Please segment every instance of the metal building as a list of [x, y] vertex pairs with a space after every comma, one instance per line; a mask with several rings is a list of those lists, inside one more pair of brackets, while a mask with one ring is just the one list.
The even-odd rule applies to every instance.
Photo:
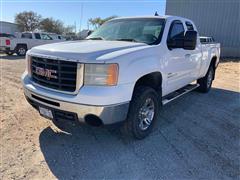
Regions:
[[221, 43], [221, 55], [224, 57], [240, 57], [240, 0], [166, 0], [166, 15], [173, 15], [185, 17], [193, 20], [198, 28], [200, 35], [205, 36], [212, 36], [216, 41]]
[[0, 21], [0, 33], [5, 33], [14, 34], [15, 32], [19, 32], [19, 30], [17, 24], [3, 21]]

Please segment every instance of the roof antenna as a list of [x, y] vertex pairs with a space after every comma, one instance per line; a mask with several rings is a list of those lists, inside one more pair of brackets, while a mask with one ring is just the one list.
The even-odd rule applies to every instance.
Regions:
[[154, 15], [155, 16], [159, 16], [158, 12], [156, 11]]

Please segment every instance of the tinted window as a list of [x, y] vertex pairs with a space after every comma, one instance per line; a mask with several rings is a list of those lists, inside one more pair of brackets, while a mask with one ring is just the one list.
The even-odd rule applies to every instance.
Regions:
[[28, 39], [32, 39], [32, 34], [30, 33], [23, 33], [21, 37], [24, 38]]
[[214, 42], [214, 39], [212, 38], [210, 38], [210, 42]]
[[183, 24], [179, 21], [175, 21], [171, 26], [169, 34], [169, 37], [168, 38], [172, 39], [177, 38], [181, 37], [180, 38], [184, 36], [184, 29]]
[[34, 34], [36, 39], [41, 39], [41, 37], [39, 33], [36, 33]]
[[41, 34], [41, 38], [44, 40], [52, 40], [52, 39], [49, 35], [45, 34]]
[[6, 37], [11, 38], [15, 38], [15, 36], [11, 34], [1, 33], [0, 32], [0, 37]]
[[211, 37], [200, 37], [200, 42], [203, 43], [210, 43], [214, 42], [214, 39]]
[[207, 41], [207, 39], [205, 38], [200, 38], [200, 42], [202, 43], [206, 43]]
[[194, 29], [193, 25], [189, 22], [186, 22], [187, 30], [194, 30]]

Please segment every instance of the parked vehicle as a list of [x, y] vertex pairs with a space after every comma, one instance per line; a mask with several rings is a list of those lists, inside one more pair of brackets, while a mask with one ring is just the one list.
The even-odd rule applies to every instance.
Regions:
[[[185, 18], [172, 16], [153, 16], [149, 17], [140, 17], [118, 18], [109, 21], [104, 24], [87, 38], [87, 40], [46, 45], [33, 48], [27, 53], [27, 69], [22, 77], [22, 81], [26, 98], [31, 105], [40, 111], [41, 115], [52, 120], [57, 125], [61, 124], [62, 119], [66, 121], [74, 120], [86, 123], [93, 126], [108, 125], [122, 122], [121, 128], [128, 134], [138, 139], [144, 138], [151, 132], [154, 123], [159, 115], [161, 107], [184, 94], [195, 89], [205, 93], [211, 89], [212, 82], [215, 77], [215, 72], [219, 62], [220, 52], [220, 45], [217, 43], [208, 48], [200, 43], [199, 36], [197, 32], [197, 28], [191, 20]], [[196, 85], [191, 83], [197, 81]]]
[[0, 51], [5, 53], [9, 55], [10, 55], [14, 54], [10, 51], [11, 43], [11, 39], [16, 38], [14, 35], [5, 33], [0, 33]]
[[64, 41], [67, 39], [65, 38], [61, 35], [53, 33], [45, 33], [48, 34], [53, 40], [57, 40]]
[[81, 33], [80, 31], [78, 35], [81, 40], [86, 38], [94, 31], [90, 30], [82, 30]]
[[24, 32], [22, 33], [16, 33], [16, 38], [11, 39], [10, 41], [9, 52], [13, 53], [11, 54], [15, 53], [20, 56], [25, 56], [26, 52], [33, 47], [46, 44], [54, 43], [63, 41], [64, 40], [54, 39], [46, 33], [38, 32]]

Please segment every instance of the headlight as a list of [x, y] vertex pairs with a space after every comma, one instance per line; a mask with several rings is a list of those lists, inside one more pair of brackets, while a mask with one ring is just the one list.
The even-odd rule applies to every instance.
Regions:
[[32, 74], [31, 69], [31, 56], [27, 55], [26, 56], [26, 65], [27, 71], [29, 76], [31, 76], [31, 72]]
[[84, 84], [87, 85], [102, 85], [113, 86], [117, 84], [118, 78], [118, 64], [85, 64], [84, 80]]

